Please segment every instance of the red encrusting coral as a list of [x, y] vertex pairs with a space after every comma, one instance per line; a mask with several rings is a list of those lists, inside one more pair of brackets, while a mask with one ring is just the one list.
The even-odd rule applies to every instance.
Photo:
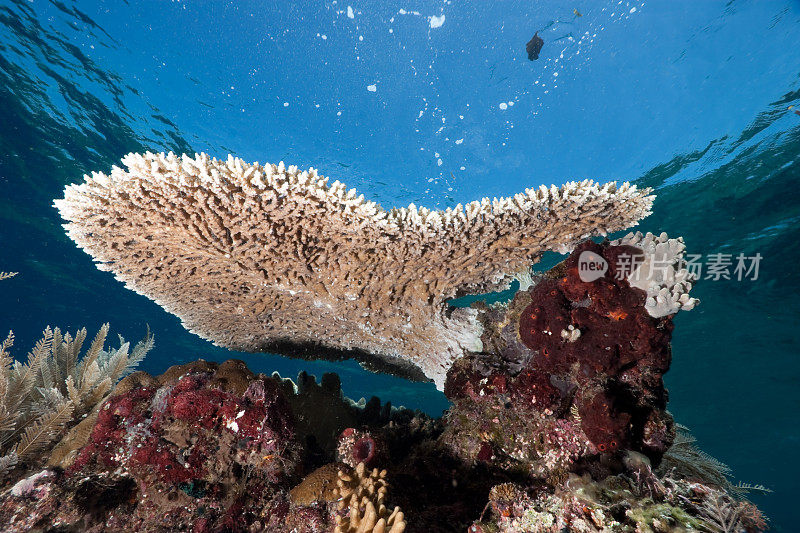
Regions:
[[[580, 366], [573, 377], [579, 381], [586, 381], [600, 374], [615, 375], [637, 366], [646, 366], [662, 373], [670, 367], [670, 342], [672, 327], [670, 319], [656, 319], [650, 316], [644, 306], [646, 293], [629, 285], [620, 262], [621, 257], [636, 257], [637, 249], [630, 247], [601, 245], [588, 241], [576, 249], [564, 263], [564, 274], [554, 279], [545, 279], [530, 290], [531, 304], [522, 311], [519, 320], [519, 335], [523, 343], [534, 352], [532, 368], [551, 374], [569, 374], [576, 363]], [[594, 252], [608, 261], [608, 270], [605, 275], [593, 281], [586, 282], [581, 279], [578, 268], [579, 255], [585, 251]], [[570, 326], [581, 334], [574, 341], [566, 340], [562, 335]]]
[[581, 427], [589, 439], [600, 452], [613, 452], [619, 449], [624, 449], [629, 445], [630, 437], [630, 423], [631, 417], [628, 413], [616, 411], [612, 400], [605, 393], [599, 392], [590, 399], [581, 399], [578, 408], [581, 421]]
[[169, 492], [177, 488], [193, 497], [226, 492], [236, 483], [241, 472], [255, 468], [267, 483], [276, 481], [292, 471], [298, 446], [294, 440], [292, 412], [279, 386], [274, 380], [254, 379], [242, 395], [219, 387], [212, 380], [213, 372], [190, 372], [159, 387], [140, 387], [110, 398], [102, 408], [88, 442], [68, 471], [72, 476], [98, 469], [120, 469], [135, 479], [143, 492]]
[[99, 411], [95, 425], [91, 433], [89, 441], [70, 468], [69, 472], [77, 472], [91, 462], [109, 465], [113, 462], [113, 457], [119, 452], [124, 450], [128, 446], [123, 446], [130, 427], [137, 427], [144, 423], [147, 406], [150, 402], [155, 392], [153, 388], [139, 388], [125, 395], [114, 397], [107, 401]]

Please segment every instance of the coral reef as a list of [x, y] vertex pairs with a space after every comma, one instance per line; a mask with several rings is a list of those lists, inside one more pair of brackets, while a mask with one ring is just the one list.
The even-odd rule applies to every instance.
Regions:
[[500, 533], [558, 533], [563, 531], [661, 533], [684, 531], [727, 532], [764, 531], [767, 526], [765, 519], [754, 505], [745, 501], [736, 501], [717, 488], [679, 479], [665, 478], [656, 481], [663, 484], [663, 494], [657, 497], [641, 493], [635, 483], [624, 475], [610, 476], [600, 481], [594, 480], [589, 475], [579, 476], [573, 474], [553, 492], [531, 491], [510, 483], [493, 487], [489, 495], [490, 518], [475, 523], [467, 530], [474, 533], [492, 531]]
[[[100, 409], [92, 430], [77, 456], [55, 483], [49, 497], [63, 500], [63, 504], [50, 508], [44, 500], [29, 517], [14, 516], [11, 522], [23, 530], [35, 520], [55, 520], [88, 530], [92, 528], [123, 530], [176, 530], [188, 525], [199, 531], [210, 531], [220, 527], [238, 528], [260, 514], [260, 503], [269, 503], [280, 491], [276, 486], [289, 480], [299, 469], [300, 447], [295, 438], [291, 410], [277, 380], [255, 376], [240, 362], [231, 361], [220, 365], [199, 362], [172, 368], [157, 379], [139, 371], [126, 377]], [[125, 492], [115, 499], [103, 495], [108, 492]], [[104, 507], [95, 502], [111, 502]]]
[[24, 363], [12, 359], [9, 353], [14, 337], [12, 332], [0, 345], [0, 479], [16, 467], [25, 468], [42, 463], [44, 452], [50, 453], [49, 447], [97, 407], [118, 381], [135, 368], [153, 346], [153, 337], [149, 334], [132, 348], [120, 336], [120, 347], [106, 352], [103, 348], [110, 325], [104, 324], [83, 356], [79, 355], [87, 334], [85, 329], [79, 330], [74, 337], [68, 333], [62, 334], [59, 328], [46, 329]]
[[[298, 453], [289, 406], [273, 380], [252, 380], [243, 392], [236, 390], [238, 384], [225, 383], [224, 389], [208, 385], [211, 380], [225, 374], [233, 364], [227, 364], [213, 373], [199, 368], [188, 368], [180, 379], [161, 386], [154, 386], [143, 383], [123, 394], [117, 394], [102, 407], [88, 442], [69, 469], [74, 472], [102, 469], [120, 469], [135, 479], [146, 495], [166, 493], [176, 486], [189, 486], [198, 491], [220, 491], [233, 495], [242, 473], [252, 476], [256, 472], [267, 482], [274, 482], [292, 473], [296, 467]], [[216, 481], [214, 487], [208, 483], [212, 478]]]
[[[369, 437], [379, 444], [376, 468], [331, 461], [333, 454], [308, 454], [293, 428], [304, 412], [292, 410], [293, 402], [284, 391], [286, 380], [276, 376], [253, 375], [237, 360], [217, 365], [202, 361], [171, 368], [157, 379], [140, 372], [127, 376], [103, 405], [89, 437], [70, 466], [31, 472], [0, 491], [0, 520], [10, 532], [53, 527], [93, 532], [112, 530], [162, 531], [375, 532], [454, 532], [463, 531], [521, 532], [598, 531], [660, 532], [681, 530], [723, 531], [726, 523], [730, 531], [761, 531], [766, 521], [753, 505], [711, 481], [686, 476], [671, 467], [666, 475], [658, 472], [644, 453], [621, 451], [618, 463], [594, 454], [579, 466], [566, 460], [559, 474], [539, 480], [508, 466], [507, 458], [497, 454], [470, 463], [453, 454], [447, 436], [454, 419], [436, 420], [402, 409], [384, 410], [384, 418], [340, 396], [337, 402], [353, 408], [357, 428], [340, 428], [338, 444]], [[508, 439], [518, 427], [509, 426], [504, 434]], [[334, 453], [352, 459], [353, 450]]]
[[[661, 376], [669, 369], [672, 323], [669, 316], [653, 317], [646, 306], [647, 292], [631, 286], [621, 272], [621, 257], [642, 255], [636, 247], [587, 241], [526, 291], [519, 291], [509, 305], [486, 310], [483, 342], [489, 354], [462, 358], [450, 369], [444, 392], [454, 403], [444, 437], [454, 453], [468, 461], [487, 461], [524, 472], [535, 479], [562, 476], [597, 454], [612, 454], [624, 449], [642, 452], [657, 462], [675, 438], [672, 418], [666, 411], [667, 393]], [[588, 282], [581, 279], [579, 260], [587, 252], [608, 264], [606, 275]]]
[[187, 329], [222, 346], [244, 351], [266, 351], [318, 357], [326, 353], [331, 357], [354, 356], [370, 368], [390, 366], [405, 373], [434, 380], [440, 388], [453, 361], [468, 352], [481, 352], [481, 328], [473, 309], [448, 309], [446, 300], [470, 292], [485, 292], [508, 286], [515, 274], [526, 271], [547, 250], [567, 251], [586, 237], [628, 228], [648, 214], [654, 197], [632, 185], [598, 184], [588, 180], [557, 187], [529, 189], [510, 198], [477, 201], [438, 212], [414, 206], [387, 211], [336, 181], [330, 184], [313, 169], [302, 173], [295, 166], [249, 164], [231, 156], [225, 162], [200, 154], [194, 157], [147, 153], [127, 155], [122, 161], [128, 170], [114, 167], [110, 174], [94, 173], [82, 184], [67, 186], [64, 198], [55, 201], [70, 237], [96, 260], [99, 269], [112, 271], [127, 287], [150, 298], [180, 318]]
[[[126, 376], [96, 408], [80, 401], [80, 371], [61, 372], [61, 362], [76, 359], [81, 344], [68, 339], [36, 347], [28, 366], [15, 364], [12, 375], [25, 374], [33, 365], [65, 380], [65, 389], [53, 388], [85, 415], [40, 462], [23, 462], [0, 485], [0, 522], [7, 531], [54, 530], [68, 531], [366, 533], [435, 532], [526, 533], [599, 532], [661, 533], [683, 531], [755, 533], [767, 529], [766, 519], [743, 493], [764, 487], [730, 484], [727, 467], [699, 450], [690, 434], [666, 412], [667, 394], [662, 377], [669, 368], [673, 312], [694, 307], [679, 241], [647, 234], [611, 242], [582, 242], [568, 258], [544, 274], [534, 276], [508, 303], [472, 309], [481, 320], [483, 352], [463, 355], [448, 370], [444, 390], [453, 405], [440, 420], [374, 399], [353, 402], [342, 395], [338, 377], [328, 373], [319, 380], [302, 372], [295, 381], [276, 375], [252, 374], [240, 360], [218, 364], [202, 361], [172, 367], [157, 378], [140, 371]], [[94, 343], [87, 356], [94, 375], [127, 365], [148, 343], [130, 355], [100, 356]], [[641, 283], [629, 274], [664, 255], [670, 271]], [[585, 264], [597, 266], [586, 279]], [[0, 349], [5, 358], [9, 340]]]
[[[320, 408], [305, 401], [324, 390], [326, 400], [345, 414], [342, 423], [388, 425], [415, 420], [416, 414], [367, 401], [361, 406], [343, 397], [336, 376], [326, 375], [321, 386], [305, 374], [300, 375], [301, 388], [281, 377], [252, 374], [241, 361], [228, 361], [220, 365], [201, 361], [173, 367], [157, 378], [139, 371], [124, 378], [90, 421], [91, 429], [69, 439], [71, 454], [55, 448], [50, 462], [60, 465], [20, 480], [0, 496], [0, 523], [13, 524], [12, 531], [25, 531], [37, 523], [63, 523], [82, 530], [120, 530], [171, 531], [188, 528], [200, 531], [284, 530], [285, 524], [294, 524], [297, 531], [333, 530], [339, 523], [343, 532], [369, 524], [369, 531], [403, 531], [403, 514], [387, 512], [384, 503], [386, 472], [334, 463], [312, 470], [313, 462], [328, 460], [344, 427], [338, 426], [328, 441], [300, 440], [295, 423]], [[364, 500], [377, 491], [375, 501]], [[348, 506], [339, 507], [347, 496]]]

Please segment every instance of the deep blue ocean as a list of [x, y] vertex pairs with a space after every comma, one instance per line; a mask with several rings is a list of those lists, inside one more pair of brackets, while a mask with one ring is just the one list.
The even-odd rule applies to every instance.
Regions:
[[[66, 184], [81, 181], [84, 173], [108, 170], [130, 151], [208, 152], [212, 156], [312, 166], [387, 207], [414, 204], [442, 208], [486, 196], [509, 196], [525, 188], [575, 179], [628, 180], [656, 189], [655, 211], [637, 229], [684, 237], [690, 254], [731, 259], [730, 279], [702, 279], [692, 292], [703, 304], [676, 317], [672, 367], [667, 376], [672, 414], [694, 432], [702, 448], [731, 466], [736, 480], [767, 485], [774, 493], [752, 496], [779, 531], [800, 531], [796, 500], [800, 435], [800, 1], [457, 1], [119, 1], [0, 0], [0, 271], [19, 271], [19, 276], [0, 282], [0, 336], [12, 329], [17, 337], [12, 354], [22, 360], [48, 324], [72, 331], [86, 325], [92, 335], [104, 321], [130, 341], [143, 337], [149, 324], [157, 345], [140, 367], [152, 373], [201, 357], [214, 361], [240, 357], [254, 370], [294, 377], [299, 371], [340, 373], [345, 393], [355, 399], [374, 396], [439, 416], [448, 403], [434, 386], [366, 372], [353, 363], [309, 362], [265, 354], [244, 354], [217, 348], [184, 330], [176, 318], [95, 268], [90, 259], [67, 238], [52, 203]], [[734, 270], [737, 256], [760, 257], [759, 272], [738, 280]], [[538, 61], [528, 61], [524, 47], [535, 31], [545, 41]]]

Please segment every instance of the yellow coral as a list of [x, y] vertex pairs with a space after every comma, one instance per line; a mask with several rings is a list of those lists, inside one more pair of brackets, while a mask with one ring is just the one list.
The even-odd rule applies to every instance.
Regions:
[[406, 524], [402, 511], [397, 507], [390, 513], [383, 503], [388, 491], [388, 484], [385, 479], [387, 470], [378, 471], [377, 467], [368, 472], [363, 462], [359, 463], [354, 472], [348, 473], [339, 469], [336, 492], [340, 498], [339, 510], [347, 513], [337, 516], [336, 521], [335, 533], [401, 533], [405, 530]]

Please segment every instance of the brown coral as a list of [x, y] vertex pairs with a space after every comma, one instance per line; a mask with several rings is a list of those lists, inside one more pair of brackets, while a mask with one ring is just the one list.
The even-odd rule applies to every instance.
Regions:
[[290, 491], [291, 501], [298, 506], [307, 506], [319, 501], [331, 502], [336, 501], [339, 496], [337, 490], [340, 472], [347, 472], [346, 465], [335, 463], [329, 463], [318, 468], [309, 474], [295, 487]]
[[346, 469], [339, 470], [336, 492], [340, 498], [339, 509], [345, 515], [337, 515], [335, 533], [385, 533], [401, 533], [405, 530], [406, 524], [403, 513], [398, 506], [391, 512], [385, 507], [384, 500], [388, 491], [388, 485], [385, 480], [386, 470], [378, 471], [377, 467], [370, 471], [366, 469], [365, 464], [361, 463], [353, 471], [348, 473]]
[[127, 155], [123, 160], [127, 170], [114, 167], [110, 175], [95, 173], [82, 184], [67, 186], [64, 199], [55, 201], [70, 237], [96, 260], [100, 269], [112, 271], [119, 280], [181, 318], [187, 329], [222, 346], [247, 351], [270, 351], [300, 355], [323, 348], [356, 356], [375, 365], [375, 354], [388, 364], [408, 370], [416, 367], [441, 387], [451, 362], [466, 351], [479, 351], [481, 329], [473, 310], [448, 310], [445, 301], [464, 292], [493, 290], [508, 284], [514, 275], [527, 270], [544, 251], [568, 249], [586, 237], [630, 227], [649, 213], [653, 197], [631, 185], [597, 184], [588, 180], [549, 188], [529, 189], [510, 198], [478, 201], [439, 212], [413, 206], [387, 211], [337, 182], [330, 184], [313, 169], [303, 173], [293, 166], [248, 164], [239, 159], [217, 160], [202, 154], [192, 157], [149, 153]]

